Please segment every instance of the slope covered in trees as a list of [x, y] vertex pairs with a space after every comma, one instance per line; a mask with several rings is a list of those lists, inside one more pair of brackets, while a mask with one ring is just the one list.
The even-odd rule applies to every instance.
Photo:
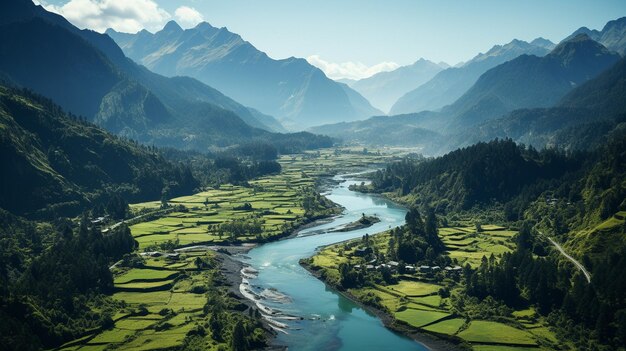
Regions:
[[7, 350], [37, 350], [57, 346], [65, 341], [80, 337], [85, 332], [95, 328], [105, 328], [112, 323], [113, 301], [101, 295], [113, 289], [113, 277], [108, 268], [110, 262], [114, 261], [133, 250], [135, 242], [126, 226], [119, 227], [107, 236], [103, 236], [99, 227], [89, 228], [86, 216], [82, 220], [78, 229], [70, 221], [59, 221], [56, 226], [28, 222], [0, 209], [0, 243], [0, 329], [0, 341]]
[[378, 192], [394, 192], [407, 202], [433, 206], [438, 212], [446, 212], [454, 210], [467, 210], [476, 205], [480, 206], [495, 202], [504, 203], [519, 195], [525, 187], [533, 184], [541, 179], [546, 180], [555, 179], [569, 172], [576, 171], [580, 166], [576, 159], [559, 152], [546, 150], [541, 152], [520, 147], [510, 140], [497, 140], [487, 143], [481, 143], [454, 151], [441, 157], [424, 161], [407, 160], [390, 165], [384, 170], [376, 172], [372, 180], [372, 188]]
[[79, 214], [85, 206], [89, 207], [96, 203], [105, 203], [115, 194], [123, 194], [127, 201], [160, 198], [162, 190], [167, 186], [172, 194], [184, 194], [193, 191], [199, 184], [192, 175], [189, 168], [165, 160], [156, 149], [139, 145], [112, 135], [89, 123], [64, 114], [60, 108], [46, 99], [27, 92], [0, 87], [0, 147], [4, 168], [1, 174], [0, 207], [17, 214], [33, 214], [43, 211], [49, 214]]

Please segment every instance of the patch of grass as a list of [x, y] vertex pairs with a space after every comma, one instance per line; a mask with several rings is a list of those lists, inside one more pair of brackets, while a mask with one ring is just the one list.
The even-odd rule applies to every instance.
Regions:
[[121, 289], [127, 289], [148, 290], [152, 289], [157, 290], [165, 290], [170, 288], [173, 284], [173, 280], [163, 280], [165, 281], [147, 282], [131, 282], [123, 284], [116, 284], [116, 288]]
[[395, 285], [390, 285], [386, 287], [389, 289], [400, 293], [403, 295], [411, 297], [414, 296], [424, 296], [432, 294], [436, 292], [442, 287], [438, 285], [420, 282], [404, 280]]
[[179, 273], [177, 272], [164, 270], [142, 269], [132, 269], [122, 275], [115, 277], [114, 284], [122, 284], [130, 282], [134, 280], [166, 280], [174, 278]]
[[395, 318], [417, 328], [424, 326], [424, 325], [432, 323], [446, 317], [450, 316], [450, 314], [445, 312], [431, 311], [419, 310], [407, 308], [408, 309], [398, 312], [394, 313]]
[[170, 297], [171, 293], [168, 291], [158, 291], [154, 292], [146, 292], [142, 293], [128, 292], [119, 292], [114, 294], [113, 298], [117, 300], [121, 300], [125, 301], [130, 304], [144, 304], [148, 305], [161, 304], [166, 304]]
[[173, 348], [181, 344], [187, 332], [195, 326], [192, 322], [172, 329], [157, 332], [155, 331], [145, 331], [139, 334], [136, 339], [124, 345], [124, 349], [141, 350], [149, 350]]
[[433, 332], [450, 335], [455, 335], [459, 329], [465, 322], [465, 320], [461, 318], [456, 318], [452, 319], [445, 320], [425, 327], [423, 329]]
[[438, 295], [432, 295], [428, 296], [415, 298], [412, 298], [409, 300], [417, 304], [421, 304], [431, 306], [436, 308], [441, 304], [442, 300], [442, 298]]
[[89, 344], [114, 343], [120, 343], [124, 341], [136, 332], [133, 330], [124, 330], [115, 328], [113, 329], [104, 331], [103, 333], [97, 335], [96, 337], [89, 341]]
[[154, 319], [135, 317], [130, 317], [132, 318], [127, 318], [119, 321], [115, 323], [115, 328], [123, 330], [143, 330], [156, 323]]
[[531, 334], [525, 331], [500, 323], [488, 321], [480, 321], [476, 320], [471, 322], [468, 328], [458, 334], [458, 336], [470, 342], [487, 343], [497, 343], [523, 345], [536, 345], [536, 341], [533, 339]]

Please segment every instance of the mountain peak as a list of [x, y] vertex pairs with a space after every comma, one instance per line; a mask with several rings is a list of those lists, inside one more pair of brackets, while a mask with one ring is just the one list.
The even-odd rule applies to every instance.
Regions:
[[590, 36], [585, 33], [580, 33], [567, 40], [562, 42], [558, 45], [555, 48], [548, 56], [561, 58], [562, 59], [570, 58], [575, 55], [590, 54], [595, 55], [608, 53], [608, 50], [601, 44], [593, 40]]
[[217, 29], [214, 27], [209, 23], [205, 21], [198, 23], [194, 29], [196, 30], [200, 30]]
[[539, 37], [530, 42], [531, 45], [533, 45], [545, 48], [551, 50], [556, 46], [554, 43], [549, 40], [542, 37]]
[[172, 20], [170, 20], [164, 27], [162, 30], [162, 32], [178, 32], [183, 31], [183, 30], [176, 21]]
[[602, 31], [603, 32], [605, 32], [611, 29], [616, 28], [625, 28], [626, 26], [626, 17], [623, 17], [607, 22]]

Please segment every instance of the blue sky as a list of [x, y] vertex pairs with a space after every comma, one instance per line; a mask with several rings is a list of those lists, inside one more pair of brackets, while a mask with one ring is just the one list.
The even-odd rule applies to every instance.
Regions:
[[186, 27], [193, 26], [198, 20], [205, 20], [215, 26], [228, 28], [275, 58], [317, 56], [320, 61], [330, 64], [343, 64], [356, 70], [374, 67], [374, 71], [411, 63], [421, 57], [438, 62], [443, 61], [452, 64], [467, 60], [479, 52], [484, 52], [495, 44], [502, 44], [514, 39], [531, 40], [540, 36], [557, 42], [581, 26], [586, 26], [592, 29], [601, 29], [607, 21], [626, 16], [626, 0], [513, 1], [491, 0], [454, 1], [448, 0], [425, 1], [419, 0], [375, 1], [371, 0], [317, 0], [313, 1], [293, 0], [38, 0], [49, 8], [63, 14], [78, 26], [101, 30], [107, 25], [123, 31], [135, 31], [141, 28], [155, 31], [170, 19], [176, 19]]

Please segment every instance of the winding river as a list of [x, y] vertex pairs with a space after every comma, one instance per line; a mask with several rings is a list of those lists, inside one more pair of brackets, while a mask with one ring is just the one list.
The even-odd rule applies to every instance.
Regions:
[[[302, 230], [293, 238], [263, 245], [251, 250], [244, 262], [252, 267], [247, 271], [242, 288], [243, 292], [260, 297], [258, 304], [278, 330], [277, 344], [288, 346], [289, 350], [392, 350], [396, 351], [409, 350], [428, 350], [424, 346], [410, 339], [386, 329], [380, 320], [341, 295], [332, 290], [299, 265], [299, 259], [312, 256], [318, 247], [383, 231], [403, 224], [406, 210], [390, 201], [371, 195], [349, 191], [348, 186], [357, 182], [348, 175], [334, 177], [342, 182], [325, 194], [331, 200], [345, 208], [343, 214], [332, 219], [332, 221]], [[329, 229], [358, 220], [362, 214], [378, 216], [382, 221], [368, 228], [345, 232], [327, 233]]]

